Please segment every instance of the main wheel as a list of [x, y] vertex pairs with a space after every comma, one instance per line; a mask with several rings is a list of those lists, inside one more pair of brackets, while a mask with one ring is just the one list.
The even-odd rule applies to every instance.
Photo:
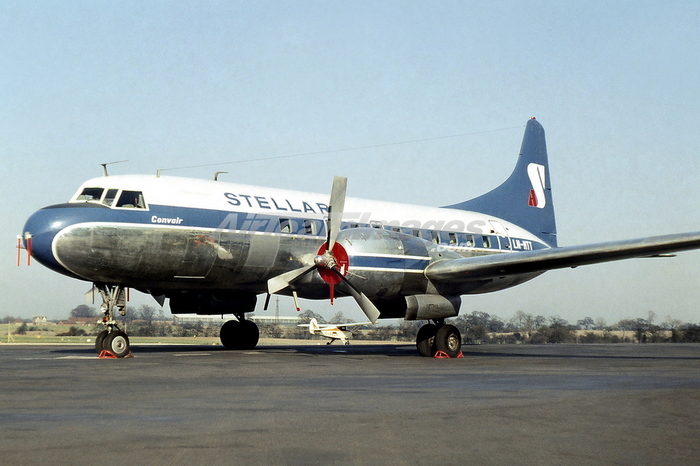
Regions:
[[238, 349], [237, 344], [240, 339], [240, 323], [234, 320], [230, 320], [223, 324], [220, 330], [220, 339], [223, 346], [227, 349], [231, 350]]
[[419, 329], [416, 340], [416, 344], [418, 351], [421, 356], [431, 357], [435, 355], [436, 351], [434, 343], [437, 331], [438, 331], [437, 326], [433, 324], [426, 324]]
[[220, 338], [223, 345], [226, 349], [233, 350], [240, 350], [253, 349], [257, 344], [259, 340], [259, 330], [257, 326], [254, 322], [246, 320], [240, 321], [231, 320], [223, 324], [220, 331]]
[[105, 350], [109, 351], [119, 358], [122, 358], [129, 354], [130, 348], [128, 336], [124, 332], [117, 330], [109, 333], [104, 340], [103, 345]]
[[95, 349], [98, 354], [99, 354], [105, 349], [104, 346], [104, 341], [107, 336], [109, 332], [108, 330], [104, 330], [100, 332], [99, 332], [95, 340]]
[[444, 325], [438, 329], [435, 338], [435, 348], [437, 351], [441, 351], [445, 353], [451, 358], [457, 357], [461, 349], [461, 335], [458, 329], [452, 325]]
[[241, 335], [240, 342], [240, 349], [244, 349], [246, 350], [255, 348], [259, 340], [259, 330], [257, 326], [254, 322], [247, 320], [243, 320], [240, 324]]

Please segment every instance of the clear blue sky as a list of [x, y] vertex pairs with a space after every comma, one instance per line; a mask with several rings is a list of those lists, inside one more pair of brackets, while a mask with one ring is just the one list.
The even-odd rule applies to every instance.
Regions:
[[[111, 167], [112, 173], [154, 173], [159, 169], [341, 149], [509, 128], [475, 135], [330, 154], [175, 171], [168, 174], [209, 179], [216, 170], [228, 170], [225, 180], [328, 193], [333, 174], [348, 176], [350, 196], [428, 205], [446, 205], [476, 196], [504, 181], [514, 166], [527, 118], [537, 116], [547, 134], [560, 245], [569, 245], [700, 230], [700, 4], [695, 1], [478, 2], [340, 1], [201, 2], [97, 1], [3, 1], [0, 5], [0, 164], [3, 227], [0, 240], [0, 315], [65, 317], [90, 286], [56, 274], [38, 265], [16, 268], [14, 245], [28, 215], [43, 206], [66, 201], [85, 179], [101, 175], [100, 163], [126, 159], [130, 162]], [[534, 281], [508, 291], [463, 299], [462, 313], [478, 310], [508, 318], [517, 310], [575, 320], [586, 316], [603, 317], [610, 323], [629, 317], [645, 317], [649, 311], [691, 322], [700, 322], [700, 251], [684, 253], [674, 259], [645, 259], [550, 272]], [[311, 303], [311, 308], [329, 318], [338, 310], [360, 319], [351, 300], [329, 309], [325, 302]], [[292, 309], [291, 299], [282, 298], [284, 313]]]

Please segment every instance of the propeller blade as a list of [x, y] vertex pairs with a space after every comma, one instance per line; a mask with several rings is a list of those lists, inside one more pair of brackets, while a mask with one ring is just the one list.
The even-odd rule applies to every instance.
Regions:
[[313, 265], [309, 265], [298, 269], [295, 269], [272, 278], [267, 281], [269, 295], [270, 294], [274, 294], [287, 287], [293, 282], [313, 270], [317, 266]]
[[94, 304], [95, 300], [95, 296], [96, 290], [94, 286], [94, 285], [84, 294], [85, 302], [87, 305]]
[[332, 251], [341, 227], [342, 216], [344, 211], [345, 198], [347, 185], [347, 178], [338, 176], [335, 176], [334, 178], [329, 205], [329, 216], [327, 238], [328, 251]]
[[292, 294], [297, 312], [300, 312], [300, 307], [298, 299], [298, 296], [296, 291], [293, 291]]
[[352, 287], [350, 287], [351, 293], [358, 304], [364, 313], [373, 325], [380, 316], [380, 312], [374, 304], [361, 292], [359, 292]]
[[163, 307], [165, 302], [166, 297], [167, 296], [163, 294], [157, 295], [151, 294], [151, 295], [161, 307]]
[[380, 315], [380, 312], [376, 306], [367, 298], [365, 294], [360, 291], [353, 285], [336, 269], [331, 269], [335, 271], [338, 275], [348, 287], [355, 300], [369, 320], [374, 324]]

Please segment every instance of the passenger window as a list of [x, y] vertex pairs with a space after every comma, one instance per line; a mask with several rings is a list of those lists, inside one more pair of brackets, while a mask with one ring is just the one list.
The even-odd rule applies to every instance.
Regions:
[[116, 205], [116, 207], [129, 208], [136, 208], [143, 209], [145, 208], [145, 204], [142, 192], [138, 191], [126, 191], [122, 191], [122, 192]]
[[310, 220], [306, 219], [308, 220], [304, 220], [304, 230], [306, 235], [312, 235], [314, 236], [318, 234], [318, 227], [317, 223], [313, 220]]
[[381, 222], [377, 221], [370, 221], [370, 223], [372, 228], [380, 229], [384, 229], [384, 228]]
[[108, 206], [111, 206], [115, 199], [118, 191], [117, 189], [109, 189], [107, 192], [103, 201], [103, 205], [104, 204]]
[[466, 247], [474, 247], [474, 236], [472, 235], [466, 235]]
[[482, 239], [484, 248], [489, 248], [491, 247], [490, 242], [490, 237], [488, 236], [483, 236]]
[[432, 242], [436, 244], [438, 244], [440, 243], [439, 232], [434, 231], [430, 231], [431, 239]]
[[280, 228], [280, 232], [283, 233], [292, 233], [292, 225], [290, 219], [286, 218], [280, 218], [279, 220]]
[[456, 233], [449, 233], [449, 244], [452, 246], [457, 246], [459, 243], [459, 241]]
[[78, 201], [87, 201], [85, 202], [95, 201], [99, 202], [103, 194], [104, 188], [84, 188], [80, 195], [75, 199]]

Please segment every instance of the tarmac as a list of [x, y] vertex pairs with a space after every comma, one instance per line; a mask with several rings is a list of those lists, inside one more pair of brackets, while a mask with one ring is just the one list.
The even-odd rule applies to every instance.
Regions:
[[91, 346], [0, 345], [0, 461], [3, 465], [111, 463], [135, 465], [226, 464], [320, 465], [353, 464], [425, 465], [444, 464], [696, 465], [700, 454], [700, 344], [603, 345], [491, 345], [463, 347], [464, 359], [434, 359], [419, 357], [414, 345], [365, 345], [355, 342], [349, 346], [331, 345], [261, 346], [252, 351], [228, 352], [218, 346], [132, 345], [133, 359], [99, 359]]

